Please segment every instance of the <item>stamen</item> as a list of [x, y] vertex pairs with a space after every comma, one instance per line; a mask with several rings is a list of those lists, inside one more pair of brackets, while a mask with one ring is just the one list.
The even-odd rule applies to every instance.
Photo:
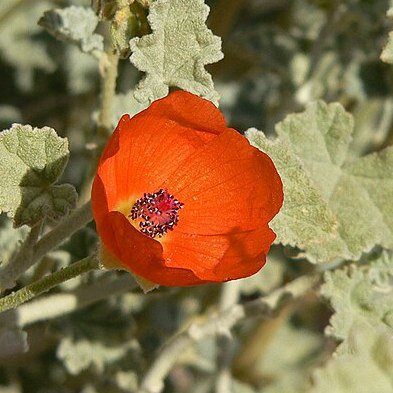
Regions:
[[184, 205], [165, 189], [161, 189], [154, 193], [144, 193], [143, 197], [136, 201], [131, 210], [129, 217], [133, 220], [141, 219], [144, 220], [139, 222], [140, 231], [150, 237], [161, 237], [169, 231], [172, 231], [179, 221], [179, 211]]

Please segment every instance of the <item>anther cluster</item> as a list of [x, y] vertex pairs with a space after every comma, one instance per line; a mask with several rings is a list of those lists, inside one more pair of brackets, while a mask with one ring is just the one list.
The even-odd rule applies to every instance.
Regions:
[[176, 226], [179, 220], [179, 210], [185, 205], [176, 199], [164, 189], [161, 189], [154, 193], [144, 193], [143, 197], [136, 201], [131, 210], [129, 217], [134, 220], [141, 218], [139, 225], [141, 232], [150, 237], [161, 237]]

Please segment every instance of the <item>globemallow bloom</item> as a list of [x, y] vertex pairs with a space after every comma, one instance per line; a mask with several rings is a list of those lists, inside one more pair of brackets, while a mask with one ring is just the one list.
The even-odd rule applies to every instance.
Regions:
[[189, 286], [212, 282], [221, 282], [250, 276], [262, 268], [275, 235], [267, 225], [281, 208], [283, 200], [282, 182], [271, 160], [266, 154], [251, 146], [247, 140], [234, 129], [228, 128], [222, 114], [211, 102], [184, 91], [177, 91], [162, 99], [156, 101], [147, 109], [131, 118], [125, 114], [120, 120], [101, 157], [92, 190], [92, 205], [98, 233], [101, 239], [103, 265], [119, 265], [136, 276], [157, 284], [168, 286]]

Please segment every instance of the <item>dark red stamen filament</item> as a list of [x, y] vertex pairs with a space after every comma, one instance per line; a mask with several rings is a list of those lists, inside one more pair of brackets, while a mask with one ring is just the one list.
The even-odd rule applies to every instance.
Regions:
[[129, 217], [134, 220], [140, 218], [143, 220], [139, 223], [140, 231], [148, 236], [153, 238], [157, 236], [161, 237], [176, 226], [179, 220], [179, 211], [184, 205], [166, 190], [162, 189], [154, 193], [145, 193], [142, 198], [138, 199], [132, 207]]

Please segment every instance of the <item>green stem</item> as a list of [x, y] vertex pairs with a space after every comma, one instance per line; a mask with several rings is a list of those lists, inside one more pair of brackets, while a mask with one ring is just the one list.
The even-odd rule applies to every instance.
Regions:
[[15, 308], [33, 298], [41, 294], [62, 283], [89, 271], [97, 269], [99, 265], [98, 261], [95, 255], [91, 255], [62, 269], [61, 270], [43, 278], [11, 294], [0, 299], [0, 313]]
[[101, 95], [101, 102], [99, 114], [98, 129], [99, 135], [106, 137], [111, 130], [112, 126], [112, 112], [113, 102], [116, 91], [116, 82], [118, 74], [118, 68], [119, 56], [114, 51], [112, 47], [108, 52], [106, 57], [102, 57], [105, 59], [105, 63], [102, 68]]

